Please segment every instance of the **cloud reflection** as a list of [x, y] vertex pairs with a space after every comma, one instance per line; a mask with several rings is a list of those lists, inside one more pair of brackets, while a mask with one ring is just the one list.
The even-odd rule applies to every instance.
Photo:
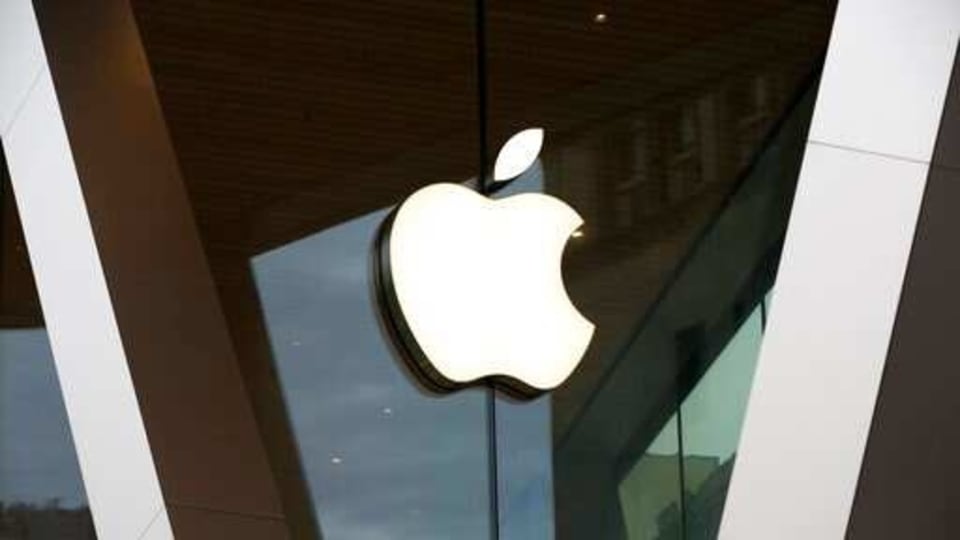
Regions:
[[[374, 540], [408, 538], [424, 539], [489, 538], [488, 468], [485, 397], [481, 391], [469, 391], [442, 397], [426, 396], [410, 381], [384, 341], [371, 300], [368, 264], [373, 237], [386, 212], [381, 210], [254, 258], [252, 263], [279, 375], [323, 533], [326, 539]], [[343, 460], [333, 464], [334, 455]]]
[[41, 328], [28, 329], [0, 329], [0, 503], [42, 506], [54, 501], [62, 508], [86, 507], [86, 499], [46, 331]]
[[[424, 394], [409, 378], [384, 339], [371, 296], [370, 257], [377, 229], [388, 213], [385, 208], [253, 258], [251, 262], [274, 357], [320, 526], [326, 540], [485, 539], [490, 537], [490, 485], [485, 392], [471, 389], [443, 397]], [[552, 538], [552, 483], [549, 397], [527, 404], [498, 403], [498, 454], [507, 475], [500, 475], [502, 538], [531, 540]], [[542, 191], [544, 173], [539, 162], [499, 194], [503, 196], [521, 191]]]

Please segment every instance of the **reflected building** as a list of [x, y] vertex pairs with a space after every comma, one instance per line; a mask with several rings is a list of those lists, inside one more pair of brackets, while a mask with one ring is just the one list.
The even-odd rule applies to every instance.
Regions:
[[42, 539], [79, 540], [96, 540], [96, 536], [89, 510], [85, 508], [75, 509], [61, 509], [54, 504], [37, 506], [21, 504], [0, 507], [0, 539], [7, 540], [16, 540], [37, 538]]

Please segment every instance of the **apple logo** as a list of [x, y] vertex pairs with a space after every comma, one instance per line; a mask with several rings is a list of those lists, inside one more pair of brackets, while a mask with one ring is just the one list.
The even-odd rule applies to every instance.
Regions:
[[[562, 253], [569, 238], [584, 223], [576, 211], [558, 198], [538, 193], [522, 193], [495, 200], [457, 183], [436, 183], [417, 190], [395, 209], [381, 227], [375, 254], [375, 274], [379, 300], [386, 325], [406, 360], [427, 386], [437, 391], [450, 391], [487, 379], [516, 397], [530, 398], [560, 385], [577, 367], [591, 340], [595, 326], [576, 309], [566, 293], [561, 270]], [[498, 154], [494, 169], [494, 181], [502, 184], [519, 176], [536, 161], [543, 141], [543, 129], [527, 129], [511, 137]]]

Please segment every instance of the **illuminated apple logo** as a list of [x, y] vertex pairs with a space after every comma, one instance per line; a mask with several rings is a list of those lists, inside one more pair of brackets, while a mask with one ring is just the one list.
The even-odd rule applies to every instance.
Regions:
[[[376, 257], [379, 298], [388, 328], [416, 372], [434, 389], [449, 391], [488, 378], [517, 396], [531, 397], [560, 385], [577, 367], [593, 335], [594, 325], [577, 311], [565, 292], [560, 263], [567, 241], [583, 222], [575, 210], [559, 199], [539, 193], [524, 193], [495, 200], [457, 183], [437, 183], [418, 190], [398, 206], [382, 226]], [[504, 146], [495, 163], [494, 180], [501, 182], [516, 178], [536, 161], [543, 139], [543, 130], [531, 129], [516, 134]]]

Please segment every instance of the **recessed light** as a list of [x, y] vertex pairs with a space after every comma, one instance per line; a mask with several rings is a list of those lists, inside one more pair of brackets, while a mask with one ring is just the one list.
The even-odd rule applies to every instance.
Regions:
[[338, 465], [342, 463], [342, 458], [335, 456], [331, 458], [331, 463], [335, 465]]
[[595, 23], [602, 24], [606, 22], [608, 17], [606, 13], [601, 12], [594, 15], [594, 19], [593, 19]]

